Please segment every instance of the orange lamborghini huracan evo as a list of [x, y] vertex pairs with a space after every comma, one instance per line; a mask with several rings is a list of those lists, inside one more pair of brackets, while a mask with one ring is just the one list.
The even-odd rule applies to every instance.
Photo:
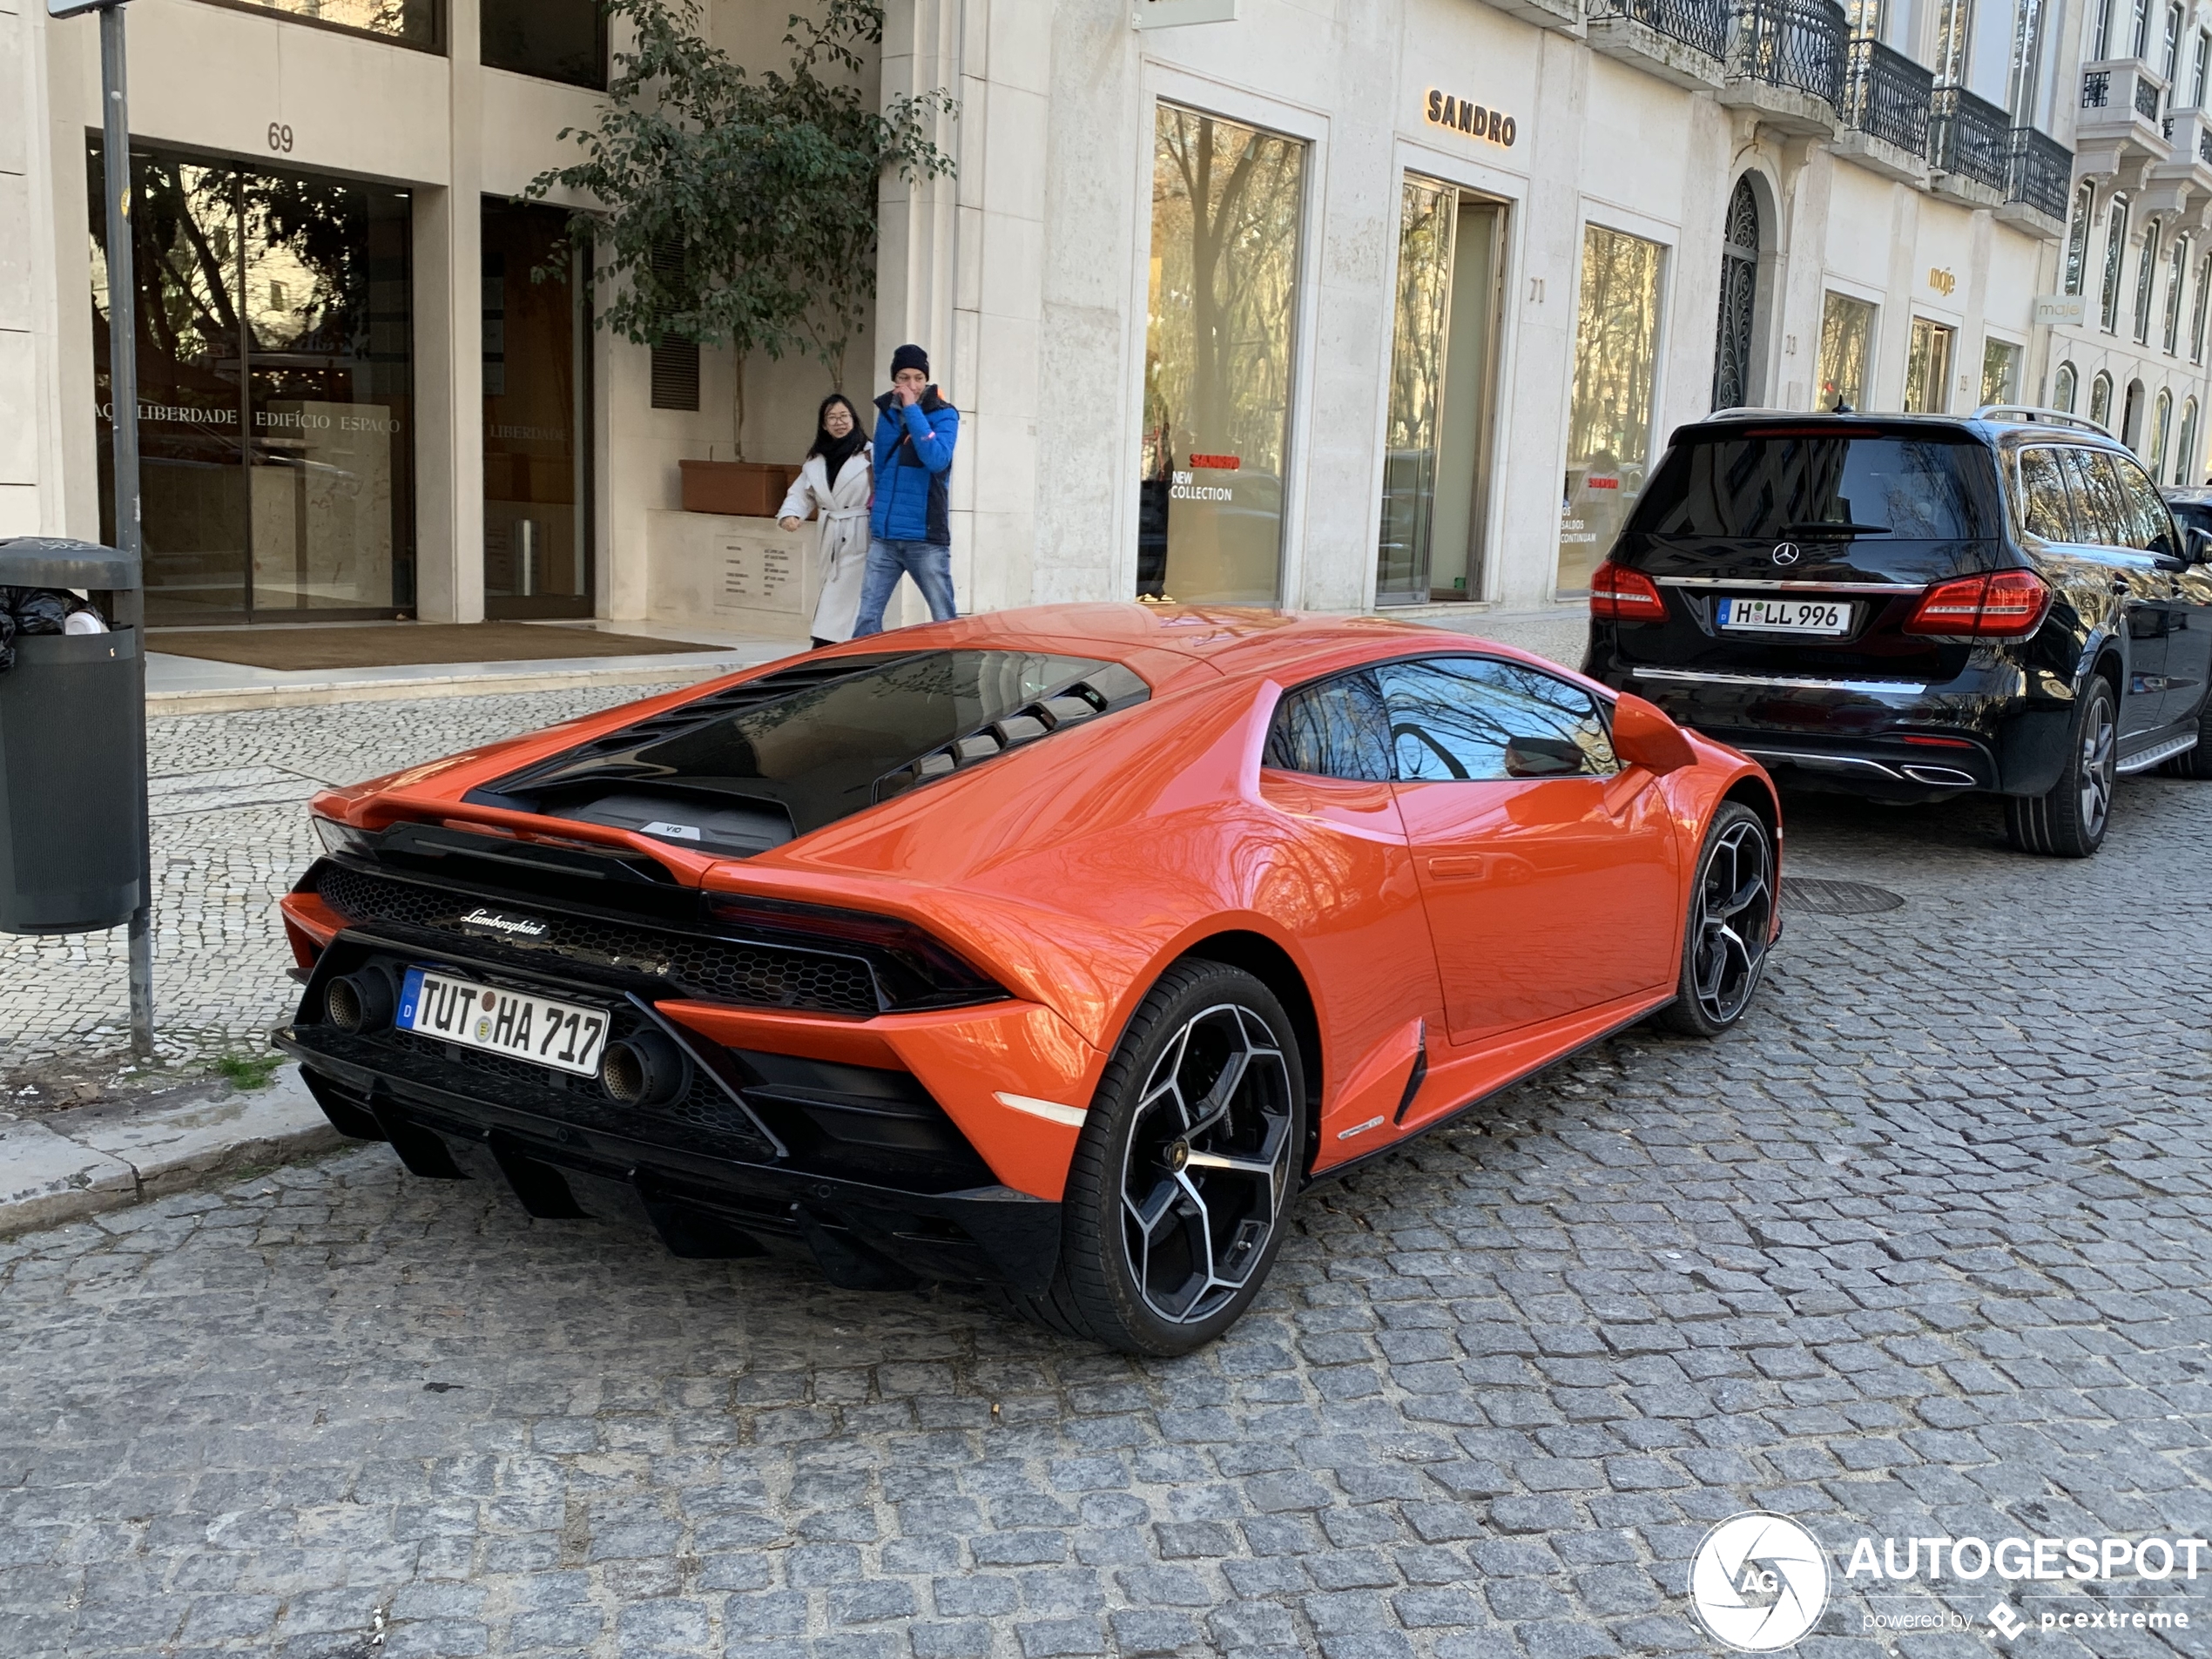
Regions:
[[279, 1038], [341, 1131], [387, 1143], [418, 1176], [502, 1179], [534, 1217], [637, 1216], [687, 1257], [805, 1251], [839, 1285], [982, 1280], [1042, 1324], [1134, 1353], [1181, 1352], [1224, 1331], [1259, 1291], [1300, 1187], [1398, 1145], [1549, 1062], [1648, 1015], [1710, 1036], [1743, 1015], [1777, 932], [1778, 801], [1757, 765], [1673, 725], [1655, 707], [1514, 651], [1409, 623], [1130, 604], [1017, 610], [858, 640], [320, 795], [313, 807], [326, 850], [282, 904], [305, 994]]

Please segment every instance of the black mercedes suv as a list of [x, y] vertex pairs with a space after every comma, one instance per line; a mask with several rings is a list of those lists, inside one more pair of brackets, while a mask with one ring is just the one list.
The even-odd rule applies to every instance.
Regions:
[[2086, 857], [2102, 842], [2116, 776], [2160, 765], [2190, 777], [2212, 777], [2212, 534], [2180, 526], [2134, 455], [2094, 424], [2054, 411], [1991, 407], [1967, 417], [1733, 411], [1679, 429], [1592, 585], [1588, 673], [1763, 761], [1782, 781], [1909, 802], [1977, 789], [2003, 795], [2011, 840], [2029, 852]]

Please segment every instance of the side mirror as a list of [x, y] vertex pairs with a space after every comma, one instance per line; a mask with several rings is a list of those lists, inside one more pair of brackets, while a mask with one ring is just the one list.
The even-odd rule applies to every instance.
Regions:
[[1656, 706], [1639, 697], [1623, 691], [1615, 703], [1612, 725], [1613, 746], [1617, 756], [1627, 763], [1641, 765], [1656, 773], [1664, 773], [1695, 764], [1696, 754], [1683, 730]]

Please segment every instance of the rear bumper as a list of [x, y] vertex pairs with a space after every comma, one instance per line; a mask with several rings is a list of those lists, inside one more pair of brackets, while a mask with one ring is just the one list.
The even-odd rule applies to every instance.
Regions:
[[1621, 655], [1610, 629], [1595, 630], [1587, 671], [1607, 685], [1645, 697], [1680, 723], [1757, 759], [1783, 783], [1898, 801], [1926, 801], [1973, 790], [2028, 796], [2048, 792], [2062, 767], [2073, 713], [2072, 698], [2050, 695], [2046, 681], [1999, 652], [1979, 652], [1964, 673], [1947, 683], [1774, 673], [1756, 674], [1636, 663]]
[[502, 1182], [531, 1215], [546, 1218], [597, 1217], [644, 1222], [679, 1257], [724, 1258], [786, 1253], [811, 1258], [833, 1284], [880, 1289], [920, 1278], [998, 1282], [1041, 1291], [1054, 1274], [1060, 1246], [1062, 1206], [999, 1186], [916, 1193], [809, 1172], [740, 1155], [748, 1137], [632, 1118], [611, 1106], [595, 1111], [528, 1083], [460, 1074], [435, 1056], [388, 1053], [374, 1042], [322, 1026], [293, 1024], [274, 1033], [276, 1046], [300, 1060], [306, 1084], [337, 1129], [355, 1139], [388, 1141], [412, 1173], [432, 1178], [484, 1178]]

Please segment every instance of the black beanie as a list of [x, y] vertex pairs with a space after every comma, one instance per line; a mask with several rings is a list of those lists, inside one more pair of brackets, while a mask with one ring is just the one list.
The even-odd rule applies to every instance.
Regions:
[[893, 354], [891, 361], [891, 374], [894, 378], [902, 369], [912, 368], [920, 370], [926, 377], [929, 372], [929, 364], [927, 352], [918, 345], [910, 343], [900, 346]]

